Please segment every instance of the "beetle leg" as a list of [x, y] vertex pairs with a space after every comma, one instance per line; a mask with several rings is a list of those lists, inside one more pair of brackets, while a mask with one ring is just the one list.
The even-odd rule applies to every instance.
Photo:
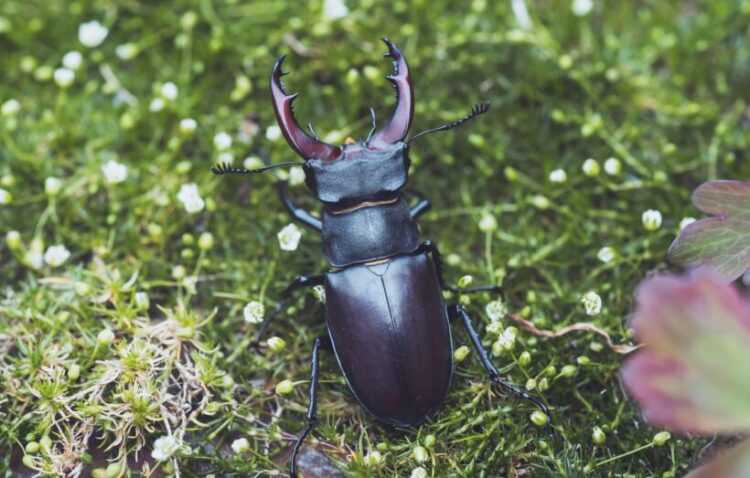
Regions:
[[470, 317], [463, 306], [459, 304], [449, 305], [449, 314], [451, 318], [460, 318], [466, 330], [483, 367], [488, 374], [492, 382], [500, 386], [507, 391], [531, 402], [538, 407], [550, 418], [548, 407], [538, 398], [531, 395], [516, 385], [501, 378], [500, 374], [492, 362], [489, 354], [482, 344], [479, 335], [473, 325]]
[[307, 424], [301, 435], [298, 437], [293, 449], [290, 465], [290, 474], [291, 478], [297, 478], [296, 459], [299, 451], [306, 437], [311, 433], [315, 426], [317, 421], [317, 390], [319, 379], [319, 352], [320, 348], [330, 345], [328, 336], [322, 336], [315, 339], [313, 347], [311, 362], [311, 377], [309, 391], [309, 400], [306, 418]]
[[501, 286], [497, 285], [483, 285], [465, 288], [461, 288], [446, 285], [443, 275], [443, 266], [442, 257], [436, 244], [431, 241], [427, 240], [420, 245], [416, 252], [418, 253], [427, 252], [432, 254], [433, 259], [436, 269], [440, 286], [442, 290], [447, 290], [452, 292], [461, 294], [485, 292], [498, 292], [502, 290]]
[[293, 202], [288, 193], [287, 183], [283, 181], [278, 183], [277, 184], [277, 188], [280, 199], [293, 218], [314, 229], [319, 232], [322, 231], [322, 222], [310, 212], [304, 209], [299, 207]]
[[322, 284], [324, 279], [324, 275], [307, 276], [299, 275], [282, 291], [280, 299], [273, 311], [265, 317], [258, 330], [254, 339], [251, 343], [251, 347], [256, 347], [259, 343], [273, 319], [287, 306], [293, 292], [304, 287], [311, 287]]
[[431, 202], [421, 193], [417, 191], [411, 191], [411, 194], [415, 196], [419, 199], [418, 203], [410, 209], [410, 216], [412, 219], [416, 219], [424, 213], [428, 211], [431, 206]]

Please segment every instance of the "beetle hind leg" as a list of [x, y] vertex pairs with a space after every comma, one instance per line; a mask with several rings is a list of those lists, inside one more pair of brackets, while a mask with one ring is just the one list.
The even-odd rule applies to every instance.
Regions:
[[538, 398], [528, 393], [518, 386], [502, 378], [500, 374], [492, 362], [489, 354], [482, 344], [479, 335], [474, 327], [470, 317], [463, 306], [459, 304], [455, 304], [448, 307], [450, 317], [460, 319], [469, 336], [474, 349], [478, 356], [483, 367], [489, 376], [490, 380], [501, 387], [505, 390], [526, 400], [532, 403], [536, 406], [550, 418], [549, 408]]
[[308, 435], [313, 431], [317, 422], [317, 391], [319, 379], [319, 352], [322, 347], [326, 348], [330, 347], [330, 339], [326, 336], [322, 336], [315, 339], [313, 347], [311, 362], [311, 377], [309, 391], [309, 401], [306, 416], [306, 427], [296, 440], [292, 453], [290, 464], [290, 478], [297, 478], [297, 471], [296, 460], [300, 449]]

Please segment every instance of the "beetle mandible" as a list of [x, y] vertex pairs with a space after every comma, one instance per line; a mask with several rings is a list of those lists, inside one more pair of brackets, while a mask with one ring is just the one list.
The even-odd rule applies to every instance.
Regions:
[[[332, 350], [352, 392], [361, 405], [378, 420], [397, 427], [413, 427], [420, 424], [439, 408], [447, 395], [453, 372], [453, 345], [449, 320], [454, 319], [461, 321], [484, 369], [493, 383], [512, 393], [531, 401], [548, 414], [547, 407], [539, 400], [501, 377], [483, 346], [469, 315], [461, 304], [444, 304], [442, 292], [448, 290], [461, 293], [498, 291], [497, 285], [458, 289], [444, 284], [439, 250], [433, 241], [420, 241], [416, 219], [430, 208], [430, 202], [419, 193], [416, 205], [410, 206], [403, 192], [408, 176], [410, 142], [425, 134], [451, 129], [487, 111], [489, 104], [477, 104], [468, 116], [406, 139], [414, 112], [414, 92], [406, 58], [393, 43], [384, 38], [395, 71], [386, 78], [395, 86], [397, 98], [395, 109], [387, 124], [377, 130], [373, 111], [373, 127], [365, 140], [339, 146], [328, 144], [303, 130], [296, 121], [292, 106], [296, 94], [289, 95], [281, 84], [283, 56], [273, 66], [270, 84], [274, 108], [279, 127], [292, 149], [302, 157], [306, 186], [322, 204], [322, 219], [294, 204], [283, 181], [279, 183], [279, 196], [293, 218], [322, 234], [324, 254], [330, 266], [329, 271], [319, 275], [298, 277], [281, 293], [281, 300], [259, 329], [255, 341], [256, 345], [272, 320], [287, 304], [292, 292], [307, 287], [324, 285], [327, 335], [316, 339], [313, 346], [307, 424], [295, 443], [290, 462], [290, 476], [296, 477], [296, 454], [316, 423], [319, 352], [324, 348]], [[225, 165], [213, 169], [214, 173], [254, 173], [298, 163], [282, 163], [254, 170], [231, 168]]]

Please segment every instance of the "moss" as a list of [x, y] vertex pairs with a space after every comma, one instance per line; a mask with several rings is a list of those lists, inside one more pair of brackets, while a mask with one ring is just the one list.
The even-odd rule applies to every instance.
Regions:
[[[288, 89], [301, 92], [297, 115], [331, 140], [367, 135], [372, 105], [382, 122], [394, 105], [379, 37], [386, 35], [401, 46], [410, 62], [416, 89], [415, 132], [464, 115], [476, 101], [491, 100], [492, 111], [464, 130], [421, 138], [413, 147], [411, 186], [430, 196], [434, 209], [421, 220], [422, 234], [436, 241], [445, 253], [449, 281], [471, 274], [475, 283], [503, 283], [502, 303], [540, 328], [552, 330], [590, 320], [619, 343], [628, 342], [627, 320], [634, 285], [649, 272], [665, 268], [664, 253], [684, 216], [697, 215], [688, 202], [689, 190], [707, 178], [740, 178], [748, 174], [744, 93], [748, 86], [748, 1], [606, 3], [579, 18], [567, 3], [526, 2], [533, 27], [524, 30], [507, 2], [348, 1], [349, 15], [337, 20], [324, 20], [320, 4], [276, 1], [126, 2], [50, 1], [35, 7], [24, 1], [5, 0], [0, 11], [0, 104], [0, 188], [7, 192], [0, 206], [0, 281], [0, 470], [19, 470], [23, 447], [36, 451], [22, 462], [53, 473], [69, 466], [78, 471], [128, 458], [129, 468], [155, 466], [150, 453], [157, 437], [177, 434], [185, 443], [166, 464], [183, 476], [226, 475], [285, 469], [286, 454], [304, 416], [312, 339], [324, 332], [321, 307], [312, 292], [301, 294], [269, 330], [288, 345], [275, 351], [248, 347], [257, 325], [243, 321], [243, 306], [254, 300], [272, 309], [282, 288], [297, 274], [324, 270], [318, 238], [306, 230], [296, 252], [280, 251], [275, 234], [290, 221], [276, 200], [271, 176], [217, 178], [208, 171], [214, 161], [256, 156], [271, 163], [296, 159], [275, 130], [266, 82], [276, 55], [288, 53]], [[411, 432], [394, 432], [372, 422], [351, 397], [333, 359], [324, 354], [317, 447], [355, 476], [407, 476], [419, 465], [435, 476], [675, 476], [692, 465], [705, 441], [675, 436], [660, 448], [651, 444], [657, 431], [643, 424], [619, 386], [618, 371], [623, 359], [586, 333], [545, 340], [520, 330], [511, 349], [498, 347], [497, 365], [518, 384], [533, 383], [553, 409], [552, 429], [531, 424], [532, 405], [493, 392], [472, 358], [460, 362], [444, 409], [429, 423]], [[462, 298], [479, 322], [488, 346], [495, 340], [484, 307], [499, 296], [488, 294]], [[57, 86], [54, 73], [70, 50], [79, 50], [84, 58], [69, 88]], [[96, 19], [109, 29], [100, 46], [88, 48], [78, 41], [79, 24]], [[601, 298], [601, 311], [590, 317], [579, 300], [591, 290]], [[658, 229], [647, 232], [640, 217], [647, 209], [658, 209], [663, 219]], [[238, 457], [229, 448], [238, 437], [248, 438], [249, 450]], [[296, 385], [288, 395], [277, 396], [273, 388], [284, 379]], [[69, 259], [57, 248], [44, 264], [44, 254], [52, 245], [65, 245]], [[293, 192], [304, 205], [314, 204], [299, 186]], [[232, 135], [232, 145], [213, 140], [220, 131]], [[128, 167], [125, 180], [119, 168], [101, 169], [111, 161]], [[417, 445], [427, 454], [424, 464], [414, 458]], [[455, 331], [457, 344], [469, 343], [463, 333]]]

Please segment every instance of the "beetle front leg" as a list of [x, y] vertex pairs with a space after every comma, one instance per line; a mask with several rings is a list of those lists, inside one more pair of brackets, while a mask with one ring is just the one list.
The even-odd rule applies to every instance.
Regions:
[[324, 275], [307, 276], [299, 275], [282, 291], [280, 299], [273, 311], [265, 317], [258, 330], [254, 339], [250, 345], [256, 348], [273, 319], [288, 305], [292, 295], [296, 290], [307, 287], [311, 287], [323, 284], [324, 279]]
[[489, 354], [482, 344], [479, 335], [473, 325], [470, 317], [463, 306], [459, 304], [454, 304], [448, 307], [449, 316], [452, 318], [460, 318], [484, 369], [488, 374], [491, 381], [505, 389], [507, 391], [533, 403], [538, 407], [550, 418], [548, 407], [539, 399], [529, 394], [518, 386], [502, 378], [492, 362]]
[[418, 201], [410, 210], [410, 216], [412, 219], [416, 219], [424, 213], [428, 211], [431, 206], [431, 202], [421, 193], [417, 191], [412, 191], [409, 193], [417, 197]]
[[322, 232], [322, 222], [310, 212], [304, 209], [299, 207], [293, 202], [288, 193], [287, 183], [282, 181], [282, 182], [277, 183], [277, 189], [280, 199], [293, 218], [312, 228], [319, 232]]
[[322, 336], [315, 339], [313, 347], [311, 362], [311, 377], [309, 391], [309, 401], [306, 416], [307, 425], [295, 443], [292, 454], [290, 464], [290, 474], [291, 478], [297, 478], [296, 459], [299, 451], [304, 441], [314, 428], [317, 422], [317, 390], [319, 379], [319, 350], [323, 347], [329, 348], [330, 344], [330, 339], [326, 336]]

